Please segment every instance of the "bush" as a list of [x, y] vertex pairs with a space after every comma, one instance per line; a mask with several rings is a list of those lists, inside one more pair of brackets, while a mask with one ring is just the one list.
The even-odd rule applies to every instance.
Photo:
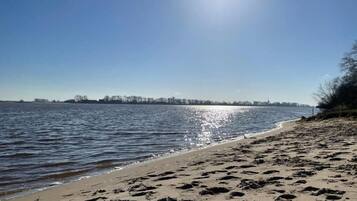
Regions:
[[346, 54], [341, 63], [342, 76], [334, 79], [334, 80], [328, 82], [323, 85], [321, 85], [317, 93], [315, 94], [318, 99], [318, 107], [325, 109], [350, 109], [357, 108], [357, 40], [352, 48], [350, 52]]

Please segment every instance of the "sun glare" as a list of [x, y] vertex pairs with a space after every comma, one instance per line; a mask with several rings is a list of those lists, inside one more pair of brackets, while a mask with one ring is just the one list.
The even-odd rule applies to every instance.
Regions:
[[238, 14], [239, 2], [240, 1], [228, 0], [200, 0], [196, 1], [192, 1], [194, 5], [193, 6], [195, 14], [203, 20], [210, 24], [219, 24], [226, 23], [230, 21], [234, 18], [234, 15]]

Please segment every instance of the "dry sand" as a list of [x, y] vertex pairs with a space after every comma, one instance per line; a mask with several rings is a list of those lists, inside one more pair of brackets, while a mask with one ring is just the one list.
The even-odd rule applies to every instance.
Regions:
[[283, 128], [261, 135], [242, 140], [221, 144], [198, 150], [133, 165], [118, 171], [41, 191], [23, 197], [15, 198], [16, 201], [48, 201], [66, 200], [70, 201], [121, 200], [210, 200], [299, 200], [303, 201], [314, 200], [357, 200], [357, 121], [342, 119], [334, 119], [332, 120], [290, 123], [285, 124]]

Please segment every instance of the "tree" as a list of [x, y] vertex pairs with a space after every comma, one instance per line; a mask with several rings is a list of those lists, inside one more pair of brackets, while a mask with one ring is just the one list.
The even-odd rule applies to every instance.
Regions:
[[337, 99], [336, 94], [337, 89], [339, 85], [339, 79], [337, 78], [333, 79], [335, 80], [327, 81], [323, 84], [321, 84], [317, 92], [314, 94], [319, 103], [318, 102], [318, 107], [320, 108], [331, 109]]
[[76, 95], [74, 98], [75, 102], [81, 102], [89, 100], [88, 99], [86, 95], [82, 96], [80, 95]]
[[106, 102], [109, 102], [110, 101], [110, 97], [107, 95], [102, 99]]
[[356, 41], [353, 46], [351, 51], [346, 54], [341, 63], [341, 69], [344, 74], [343, 75], [341, 80], [342, 80], [338, 89], [337, 93], [338, 97], [342, 100], [338, 100], [344, 105], [349, 108], [357, 108], [357, 41]]
[[320, 87], [317, 93], [316, 92], [316, 97], [318, 97], [319, 103], [320, 108], [330, 109], [338, 107], [347, 108], [357, 108], [357, 40], [353, 46], [351, 51], [345, 54], [340, 65], [342, 73], [343, 73], [341, 77], [336, 78], [333, 80]]
[[356, 75], [357, 71], [357, 42], [356, 40], [353, 46], [351, 51], [347, 53], [346, 54], [344, 58], [342, 59], [341, 66], [342, 71], [345, 73], [345, 77], [350, 77], [350, 78]]

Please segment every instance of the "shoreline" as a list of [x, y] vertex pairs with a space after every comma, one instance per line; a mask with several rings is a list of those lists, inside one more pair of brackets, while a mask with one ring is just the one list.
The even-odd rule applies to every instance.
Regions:
[[45, 190], [14, 198], [9, 200], [16, 201], [41, 201], [46, 200], [99, 201], [148, 200], [162, 201], [169, 200], [177, 201], [216, 200], [270, 200], [274, 201], [293, 200], [303, 201], [316, 200], [357, 200], [357, 169], [357, 121], [339, 118], [322, 121], [301, 121], [285, 122], [276, 128], [242, 140], [237, 139], [218, 143], [210, 146], [158, 158], [128, 165], [122, 169], [113, 171], [109, 173], [49, 188]]
[[247, 136], [249, 138], [253, 138], [257, 136], [262, 136], [275, 134], [291, 127], [293, 123], [299, 120], [300, 118], [295, 119], [287, 120], [275, 123], [275, 127], [264, 131], [247, 133], [240, 136], [233, 138], [224, 140], [203, 146], [187, 150], [180, 150], [176, 152], [170, 153], [170, 152], [150, 158], [146, 160], [131, 163], [122, 167], [114, 167], [113, 169], [100, 171], [99, 172], [95, 172], [91, 175], [85, 175], [78, 178], [69, 182], [63, 183], [57, 185], [49, 186], [37, 189], [33, 189], [26, 192], [21, 192], [12, 196], [1, 198], [0, 200], [9, 201], [20, 199], [29, 196], [49, 190], [69, 185], [89, 179], [96, 178], [108, 175], [117, 173], [117, 172], [125, 170], [129, 168], [136, 168], [144, 165], [148, 163], [155, 163], [155, 162], [172, 158], [179, 157], [183, 155], [189, 154], [193, 152], [202, 151], [207, 149], [211, 149], [217, 146], [223, 146], [226, 144], [235, 143], [244, 139], [243, 135]]

